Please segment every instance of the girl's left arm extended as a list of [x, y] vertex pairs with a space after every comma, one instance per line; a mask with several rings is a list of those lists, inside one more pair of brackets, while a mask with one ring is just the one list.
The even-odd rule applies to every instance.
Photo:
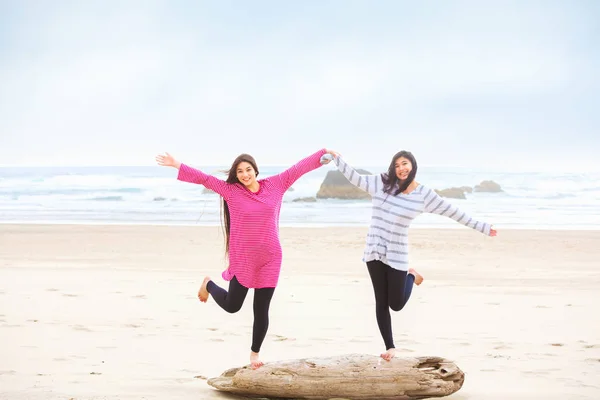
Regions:
[[301, 160], [289, 168], [274, 177], [273, 178], [273, 182], [277, 182], [281, 185], [283, 192], [287, 191], [301, 176], [318, 168], [322, 165], [320, 161], [321, 156], [329, 152], [325, 149], [322, 149]]
[[471, 217], [448, 201], [444, 199], [431, 189], [427, 187], [427, 191], [424, 198], [425, 202], [424, 207], [425, 211], [431, 213], [447, 217], [452, 219], [487, 236], [496, 236], [496, 232], [489, 223], [476, 220]]

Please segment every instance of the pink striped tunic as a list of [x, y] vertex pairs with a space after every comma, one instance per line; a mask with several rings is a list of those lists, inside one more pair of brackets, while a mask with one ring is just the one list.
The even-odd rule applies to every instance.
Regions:
[[257, 193], [253, 193], [240, 183], [231, 184], [181, 163], [177, 179], [186, 182], [201, 184], [219, 194], [227, 201], [230, 212], [230, 233], [229, 266], [221, 275], [228, 282], [235, 276], [242, 285], [248, 288], [277, 287], [282, 261], [282, 251], [279, 235], [279, 216], [284, 194], [296, 180], [305, 174], [320, 167], [320, 157], [327, 152], [322, 149], [277, 175], [258, 180], [260, 187]]

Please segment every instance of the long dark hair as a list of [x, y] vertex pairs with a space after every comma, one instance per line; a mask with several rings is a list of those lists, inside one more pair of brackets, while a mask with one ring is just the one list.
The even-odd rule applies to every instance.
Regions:
[[[240, 183], [237, 177], [237, 169], [238, 165], [242, 162], [246, 162], [250, 164], [256, 172], [256, 176], [258, 176], [259, 172], [255, 161], [253, 157], [248, 154], [241, 154], [233, 162], [231, 167], [228, 171], [228, 176], [226, 180], [227, 183], [232, 184]], [[221, 208], [222, 226], [224, 231], [225, 241], [225, 250], [226, 256], [229, 252], [230, 224], [230, 214], [228, 204], [222, 197]]]
[[[407, 189], [408, 187], [414, 180], [417, 172], [417, 163], [415, 158], [411, 152], [402, 150], [394, 155], [388, 169], [387, 173], [382, 174], [382, 179], [384, 186], [384, 192], [395, 196]], [[412, 169], [411, 171], [405, 180], [401, 181], [398, 178], [395, 171], [395, 162], [402, 157], [403, 157], [410, 161], [412, 165]], [[393, 189], [397, 187], [397, 189], [392, 194]]]

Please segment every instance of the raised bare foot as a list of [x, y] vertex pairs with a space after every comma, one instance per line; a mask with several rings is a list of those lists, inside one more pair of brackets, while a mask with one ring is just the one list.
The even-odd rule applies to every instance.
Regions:
[[210, 277], [206, 276], [208, 277], [205, 277], [201, 286], [198, 292], [198, 297], [201, 302], [207, 302], [207, 301], [209, 297], [209, 293], [207, 290], [207, 284], [210, 280]]
[[259, 354], [254, 352], [251, 352], [250, 358], [250, 362], [252, 369], [256, 369], [260, 367], [265, 364], [263, 362], [259, 360]]
[[395, 348], [391, 348], [386, 351], [386, 352], [381, 354], [380, 356], [387, 361], [390, 361], [395, 355]]
[[422, 283], [424, 279], [422, 275], [418, 273], [415, 269], [411, 268], [409, 269], [409, 273], [414, 275], [415, 279], [414, 282], [417, 286], [421, 284]]

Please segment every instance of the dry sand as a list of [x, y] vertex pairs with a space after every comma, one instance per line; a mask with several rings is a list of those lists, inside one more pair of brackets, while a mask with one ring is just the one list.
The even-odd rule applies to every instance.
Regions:
[[[200, 303], [196, 296], [200, 282], [207, 273], [222, 285], [220, 274], [224, 266], [222, 238], [219, 227], [0, 225], [0, 399], [231, 399], [236, 397], [219, 393], [206, 384], [205, 378], [248, 363], [252, 317], [252, 292], [239, 314], [226, 314], [214, 302]], [[489, 238], [462, 226], [458, 229], [411, 231], [411, 262], [426, 278], [403, 311], [393, 314], [394, 332], [399, 355], [419, 356], [432, 355], [450, 358], [467, 374], [463, 389], [446, 399], [564, 399], [600, 399], [600, 231], [499, 231], [499, 237]], [[270, 328], [261, 353], [265, 362], [281, 359], [336, 355], [355, 352], [378, 354], [384, 349], [375, 320], [372, 288], [361, 258], [366, 228], [290, 228], [281, 230], [285, 265], [272, 303]]]

